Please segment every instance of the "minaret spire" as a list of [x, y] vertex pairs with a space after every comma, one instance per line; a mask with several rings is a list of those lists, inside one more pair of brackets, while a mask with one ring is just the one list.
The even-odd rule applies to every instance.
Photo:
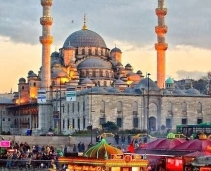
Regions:
[[86, 25], [86, 14], [84, 14], [84, 24], [82, 28], [83, 30], [87, 30], [88, 28]]
[[42, 26], [42, 36], [40, 36], [40, 41], [42, 45], [42, 70], [41, 77], [42, 75], [41, 82], [41, 89], [45, 89], [46, 90], [50, 87], [51, 81], [50, 61], [51, 45], [53, 41], [53, 37], [50, 34], [50, 28], [53, 22], [53, 19], [50, 14], [50, 9], [52, 5], [53, 0], [41, 0], [41, 4], [43, 7], [43, 17], [40, 18], [40, 23]]
[[166, 34], [168, 29], [166, 25], [165, 24], [165, 16], [167, 13], [167, 8], [165, 8], [165, 0], [158, 0], [158, 8], [156, 8], [156, 14], [158, 17], [158, 26], [155, 27], [155, 31], [157, 35], [157, 41], [159, 41], [155, 44], [155, 48], [157, 51], [157, 84], [160, 89], [164, 88], [165, 84], [165, 52], [167, 49], [169, 44], [165, 43], [165, 34]]

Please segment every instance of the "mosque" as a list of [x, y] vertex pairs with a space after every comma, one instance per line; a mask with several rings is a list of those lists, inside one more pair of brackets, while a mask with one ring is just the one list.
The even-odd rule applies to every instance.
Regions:
[[[7, 112], [11, 119], [7, 121], [14, 133], [22, 131], [28, 128], [32, 128], [34, 133], [46, 132], [50, 128], [54, 129], [57, 133], [68, 134], [76, 130], [86, 130], [88, 126], [101, 129], [103, 123], [110, 121], [116, 123], [119, 128], [123, 130], [129, 129], [150, 130], [154, 131], [171, 128], [175, 129], [177, 124], [195, 124], [207, 121], [210, 121], [211, 109], [211, 99], [209, 95], [202, 94], [191, 86], [187, 89], [178, 88], [175, 82], [172, 78], [165, 79], [165, 52], [168, 46], [165, 42], [165, 35], [167, 32], [164, 17], [167, 13], [165, 6], [165, 0], [158, 0], [158, 7], [155, 12], [158, 17], [158, 26], [155, 27], [158, 41], [155, 45], [155, 49], [157, 52], [157, 81], [150, 80], [150, 73], [145, 78], [142, 74], [141, 69], [135, 72], [130, 64], [122, 66], [122, 52], [120, 48], [115, 47], [110, 50], [101, 36], [88, 28], [85, 15], [83, 25], [81, 29], [70, 34], [65, 41], [59, 52], [50, 53], [50, 47], [53, 41], [53, 36], [50, 35], [50, 26], [54, 23], [49, 11], [54, 0], [40, 0], [43, 7], [43, 17], [40, 18], [40, 22], [43, 28], [43, 33], [40, 37], [40, 41], [42, 45], [42, 66], [37, 74], [32, 71], [28, 71], [27, 80], [23, 77], [19, 79], [18, 90], [13, 99], [15, 105], [7, 108]], [[66, 101], [66, 90], [70, 87], [74, 87], [76, 92], [76, 101]], [[46, 102], [42, 103], [37, 103], [38, 90], [44, 90], [46, 93]]]

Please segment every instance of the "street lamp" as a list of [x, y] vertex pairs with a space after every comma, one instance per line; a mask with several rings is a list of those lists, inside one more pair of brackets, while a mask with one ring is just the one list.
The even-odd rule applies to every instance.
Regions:
[[147, 74], [147, 91], [148, 89], [147, 94], [147, 138], [148, 140], [149, 132], [149, 128], [150, 130], [149, 125], [149, 76], [152, 74], [148, 73]]

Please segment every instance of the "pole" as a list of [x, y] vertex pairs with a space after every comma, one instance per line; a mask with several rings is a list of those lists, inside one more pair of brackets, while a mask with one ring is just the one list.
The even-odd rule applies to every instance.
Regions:
[[60, 80], [60, 107], [59, 120], [59, 132], [61, 136], [61, 77]]
[[147, 96], [147, 140], [149, 136], [149, 128], [150, 130], [149, 125], [149, 79], [150, 73], [147, 73], [147, 89], [148, 87]]
[[91, 89], [91, 108], [90, 117], [91, 131], [91, 145], [92, 143], [92, 86]]

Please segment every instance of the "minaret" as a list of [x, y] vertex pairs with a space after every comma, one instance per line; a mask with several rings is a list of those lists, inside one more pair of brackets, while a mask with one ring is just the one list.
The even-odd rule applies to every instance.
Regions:
[[157, 83], [158, 87], [162, 89], [163, 88], [165, 87], [165, 52], [167, 49], [169, 44], [165, 43], [165, 35], [167, 32], [167, 27], [165, 24], [165, 15], [167, 14], [167, 10], [165, 7], [165, 0], [158, 0], [158, 8], [156, 8], [156, 14], [158, 17], [158, 26], [155, 27], [155, 31], [157, 35], [157, 39], [158, 43], [155, 44], [155, 48], [157, 51]]
[[[53, 37], [50, 34], [50, 29], [53, 22], [53, 19], [50, 14], [50, 9], [52, 5], [53, 1], [54, 0], [41, 0], [41, 4], [43, 7], [43, 15], [40, 19], [40, 23], [42, 26], [42, 36], [40, 36], [40, 41], [42, 45], [42, 60], [41, 79], [41, 89], [46, 91], [50, 90], [51, 80], [51, 64], [50, 60], [51, 50], [51, 45], [53, 41]], [[49, 92], [47, 92], [47, 102], [38, 105], [38, 131], [45, 132], [52, 126], [53, 115], [51, 114], [53, 113], [52, 109], [52, 105], [49, 101], [48, 96]]]
[[50, 34], [50, 29], [53, 22], [53, 18], [50, 15], [50, 9], [52, 5], [53, 0], [41, 0], [41, 4], [43, 7], [43, 17], [40, 18], [40, 23], [42, 26], [42, 36], [40, 36], [40, 41], [42, 45], [42, 62], [41, 85], [41, 89], [45, 89], [45, 90], [49, 89], [51, 82], [51, 70], [50, 61], [51, 45], [53, 41], [53, 37]]

